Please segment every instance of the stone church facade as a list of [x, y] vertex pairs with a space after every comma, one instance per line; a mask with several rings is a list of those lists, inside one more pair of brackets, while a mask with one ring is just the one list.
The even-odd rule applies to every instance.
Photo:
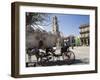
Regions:
[[34, 30], [35, 29], [30, 26], [32, 25], [28, 25], [26, 28], [26, 48], [35, 48], [33, 47], [42, 48], [51, 47], [56, 46], [57, 39], [59, 39], [61, 44], [62, 42], [63, 44], [63, 39], [60, 34], [59, 28], [57, 20], [57, 18], [58, 17], [54, 16], [52, 22], [53, 20], [52, 25], [52, 31], [50, 32], [46, 32], [48, 31], [38, 29]]

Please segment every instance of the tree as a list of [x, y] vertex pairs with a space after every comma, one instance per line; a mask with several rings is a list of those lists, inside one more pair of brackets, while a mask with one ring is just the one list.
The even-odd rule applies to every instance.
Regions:
[[29, 25], [34, 25], [32, 26], [37, 25], [37, 26], [40, 25], [46, 25], [46, 24], [49, 19], [48, 14], [44, 13], [35, 13], [27, 12], [26, 15], [26, 26]]

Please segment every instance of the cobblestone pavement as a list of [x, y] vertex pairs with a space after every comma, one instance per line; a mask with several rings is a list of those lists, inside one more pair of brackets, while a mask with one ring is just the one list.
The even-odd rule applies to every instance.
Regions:
[[74, 48], [73, 50], [70, 46], [70, 50], [74, 52], [76, 59], [75, 64], [88, 64], [89, 62], [89, 56], [90, 52], [89, 49], [90, 51], [89, 46], [80, 46], [78, 47], [74, 47]]

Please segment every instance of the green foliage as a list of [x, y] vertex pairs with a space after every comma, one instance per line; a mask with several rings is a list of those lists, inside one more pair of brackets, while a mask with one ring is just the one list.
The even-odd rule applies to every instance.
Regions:
[[80, 38], [76, 38], [75, 41], [76, 46], [78, 46], [82, 43], [81, 42]]

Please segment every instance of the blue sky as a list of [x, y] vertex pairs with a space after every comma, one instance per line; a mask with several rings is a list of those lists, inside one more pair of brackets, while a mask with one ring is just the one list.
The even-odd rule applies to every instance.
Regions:
[[[58, 20], [59, 29], [62, 33], [63, 31], [63, 34], [67, 36], [68, 35], [77, 35], [75, 36], [79, 35], [79, 26], [83, 24], [89, 24], [90, 20], [89, 19], [89, 15], [82, 15], [68, 14], [50, 14], [50, 23], [52, 23], [52, 18], [53, 16], [57, 16]], [[52, 29], [52, 25], [48, 25], [50, 26], [46, 26], [45, 28], [47, 31], [51, 31]]]

